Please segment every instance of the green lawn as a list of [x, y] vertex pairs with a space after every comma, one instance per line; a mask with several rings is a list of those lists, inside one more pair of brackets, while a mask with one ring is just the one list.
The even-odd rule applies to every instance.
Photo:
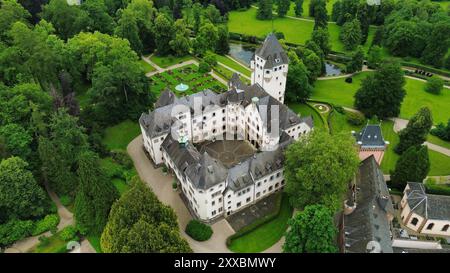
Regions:
[[[447, 110], [450, 104], [450, 89], [444, 88], [440, 95], [431, 94], [424, 91], [425, 83], [419, 80], [409, 78], [405, 78], [406, 82], [405, 89], [407, 93], [401, 107], [400, 118], [408, 119], [417, 112], [420, 107], [427, 106], [431, 109], [433, 115], [434, 123], [445, 122], [449, 119], [449, 115]], [[361, 72], [353, 77], [353, 83], [350, 84], [345, 82], [345, 78], [316, 81], [313, 93], [310, 99], [313, 99], [348, 107], [353, 107], [354, 95], [359, 88], [362, 80], [368, 75], [374, 72]]]
[[[198, 73], [198, 66], [194, 65], [188, 65], [180, 68], [175, 69], [158, 74], [154, 75], [150, 78], [152, 87], [151, 86], [152, 93], [153, 91], [158, 98], [160, 94], [165, 88], [168, 88], [174, 92], [178, 96], [188, 95], [208, 89], [218, 93], [226, 91], [226, 87], [221, 83], [208, 74]], [[189, 88], [186, 92], [179, 92], [174, 89], [180, 83], [188, 84]]]
[[293, 210], [289, 203], [288, 199], [286, 194], [283, 194], [281, 202], [280, 211], [277, 217], [266, 223], [258, 227], [252, 231], [246, 234], [231, 241], [230, 247], [228, 248], [234, 252], [243, 253], [255, 253], [263, 251], [270, 247], [280, 240], [284, 234], [288, 226], [287, 222], [292, 216]]
[[[228, 23], [229, 31], [232, 32], [261, 37], [264, 37], [272, 31], [272, 20], [258, 20], [256, 17], [257, 8], [251, 8], [245, 11], [233, 11], [229, 13], [229, 19]], [[275, 18], [273, 21], [274, 27], [276, 31], [284, 33], [287, 42], [303, 45], [311, 36], [314, 25], [314, 21], [299, 20], [288, 18]], [[339, 38], [340, 27], [333, 23], [329, 23], [328, 27], [330, 35], [330, 42], [334, 51], [343, 52], [347, 52], [344, 48], [342, 43]], [[376, 27], [370, 27], [368, 41], [364, 46], [367, 50], [375, 32]]]
[[[309, 15], [309, 8], [310, 0], [304, 0], [303, 3], [302, 8], [303, 6], [303, 12], [301, 17], [307, 18], [311, 18]], [[326, 5], [327, 12], [330, 17], [331, 17], [332, 10], [333, 4], [334, 4], [336, 0], [326, 0], [327, 4]], [[291, 2], [291, 3], [290, 9], [286, 15], [295, 17], [295, 9], [294, 11], [295, 6], [294, 2]], [[274, 11], [276, 11], [275, 6], [277, 5], [274, 5]]]
[[399, 139], [398, 135], [394, 132], [393, 127], [393, 121], [387, 120], [383, 121], [382, 122], [382, 126], [381, 124], [383, 137], [385, 141], [389, 141], [389, 145], [388, 145], [381, 163], [381, 168], [385, 174], [389, 174], [389, 171], [394, 169], [397, 161], [399, 157], [394, 151], [394, 147], [398, 144], [399, 140]]
[[96, 235], [89, 235], [91, 236], [87, 236], [87, 239], [95, 250], [96, 250], [97, 253], [102, 253], [102, 251], [100, 243], [100, 236]]
[[244, 75], [248, 76], [249, 78], [251, 75], [251, 70], [248, 68], [234, 61], [226, 56], [218, 55], [219, 54], [214, 54], [216, 57], [218, 62], [219, 62], [239, 72]]
[[113, 150], [117, 149], [121, 150], [125, 150], [130, 142], [136, 137], [140, 134], [140, 129], [139, 125], [137, 121], [126, 120], [114, 126], [107, 128], [105, 131], [103, 142], [109, 150]]
[[428, 175], [433, 176], [439, 176], [450, 175], [450, 157], [447, 156], [435, 151], [428, 149], [430, 162], [430, 171]]
[[112, 181], [112, 182], [118, 191], [120, 195], [121, 195], [129, 189], [130, 189], [130, 185], [129, 185], [123, 180], [118, 178], [114, 178]]
[[290, 103], [292, 104], [288, 104], [289, 108], [293, 110], [295, 113], [299, 114], [303, 117], [312, 115], [314, 123], [314, 127], [317, 128], [326, 128], [326, 126], [322, 118], [321, 117], [312, 107], [302, 103]]
[[68, 252], [67, 247], [67, 243], [69, 243], [65, 241], [59, 236], [61, 232], [57, 232], [57, 233], [49, 237], [48, 238], [48, 242], [44, 244], [41, 242], [31, 251], [34, 253], [64, 253]]
[[150, 58], [150, 60], [160, 67], [165, 68], [188, 60], [193, 59], [192, 56], [188, 55], [180, 57], [172, 56], [171, 55], [167, 56], [162, 56], [152, 55]]
[[444, 147], [448, 149], [450, 149], [450, 142], [448, 141], [443, 140], [437, 137], [430, 134], [429, 134], [427, 138], [427, 141], [434, 144]]
[[141, 59], [139, 62], [143, 69], [145, 73], [151, 72], [156, 70], [155, 68], [145, 61]]
[[331, 115], [330, 119], [331, 125], [331, 132], [334, 134], [342, 132], [349, 134], [353, 131], [358, 132], [366, 125], [365, 121], [362, 125], [358, 126], [353, 125], [348, 122], [346, 116], [343, 114], [339, 113], [335, 110]]

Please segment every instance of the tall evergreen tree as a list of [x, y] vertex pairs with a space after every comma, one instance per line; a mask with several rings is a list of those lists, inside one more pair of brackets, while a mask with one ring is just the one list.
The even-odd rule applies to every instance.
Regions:
[[329, 40], [329, 35], [328, 28], [316, 28], [318, 29], [314, 29], [312, 33], [311, 40], [315, 42], [320, 48], [325, 56], [329, 54], [331, 50], [331, 46]]
[[303, 13], [303, 4], [304, 0], [295, 0], [295, 13], [296, 17], [301, 17]]
[[326, 7], [326, 1], [324, 0], [314, 0], [317, 2], [314, 6], [314, 10], [313, 14], [314, 20], [314, 29], [323, 28], [327, 28], [328, 24], [328, 17]]
[[228, 28], [225, 26], [221, 26], [219, 27], [218, 28], [218, 41], [216, 47], [215, 52], [219, 54], [224, 55], [228, 54], [230, 50], [229, 43], [229, 35]]
[[428, 134], [433, 124], [432, 115], [430, 109], [427, 107], [421, 107], [418, 111], [409, 121], [407, 126], [399, 132], [399, 136], [400, 140], [398, 144], [395, 148], [395, 151], [399, 154], [401, 154], [409, 148], [409, 147], [423, 144], [426, 140]]
[[401, 156], [398, 160], [396, 164], [395, 168], [391, 173], [390, 179], [391, 179], [392, 186], [402, 191], [408, 182], [422, 182], [426, 177], [430, 169], [430, 163], [428, 154], [428, 150], [427, 146], [423, 145], [416, 145], [408, 148]]
[[272, 19], [273, 15], [272, 12], [273, 7], [272, 0], [259, 0], [258, 3], [259, 3], [259, 7], [257, 13], [257, 18], [261, 20], [263, 20]]
[[113, 184], [109, 180], [104, 171], [101, 167], [98, 155], [90, 151], [85, 151], [79, 157], [77, 174], [79, 178], [79, 184], [75, 201], [74, 214], [76, 224], [84, 234], [93, 234], [100, 235], [107, 222], [108, 214], [113, 203], [118, 197], [118, 193]]
[[361, 26], [359, 20], [355, 19], [353, 20], [345, 23], [341, 29], [339, 37], [342, 42], [343, 42], [345, 49], [349, 50], [353, 50], [354, 49], [359, 45], [361, 44], [362, 39]]
[[291, 0], [277, 0], [277, 13], [279, 17], [284, 17], [286, 15], [290, 8]]
[[362, 46], [358, 46], [355, 52], [352, 53], [351, 60], [347, 63], [346, 70], [347, 73], [353, 73], [357, 71], [361, 71], [363, 66], [364, 56], [364, 52]]

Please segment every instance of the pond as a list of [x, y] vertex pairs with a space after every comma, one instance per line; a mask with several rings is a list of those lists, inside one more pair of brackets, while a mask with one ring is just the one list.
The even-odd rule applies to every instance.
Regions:
[[340, 75], [342, 74], [341, 69], [337, 66], [333, 64], [326, 62], [325, 64], [326, 72], [326, 76], [335, 76]]
[[247, 64], [247, 66], [250, 66], [250, 62], [256, 49], [254, 46], [238, 43], [231, 43], [229, 44], [230, 48], [229, 55], [243, 63]]

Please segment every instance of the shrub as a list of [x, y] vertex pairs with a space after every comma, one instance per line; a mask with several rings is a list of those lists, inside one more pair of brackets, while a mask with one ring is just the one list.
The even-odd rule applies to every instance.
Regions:
[[335, 105], [334, 108], [336, 111], [337, 112], [341, 114], [345, 114], [345, 111], [343, 107], [341, 106]]
[[164, 165], [162, 168], [163, 173], [167, 173], [168, 170], [166, 166]]
[[447, 141], [450, 141], [450, 118], [447, 123], [447, 125], [442, 124], [444, 123], [439, 123], [435, 128], [431, 129], [430, 133], [435, 136]]
[[50, 242], [49, 237], [48, 237], [44, 235], [43, 235], [38, 238], [38, 239], [40, 243], [40, 246], [47, 246], [49, 243]]
[[206, 73], [210, 71], [211, 69], [210, 65], [207, 62], [203, 61], [199, 63], [199, 65], [198, 72], [201, 73]]
[[347, 113], [346, 111], [346, 118], [349, 123], [353, 125], [358, 126], [363, 124], [365, 120], [364, 116], [358, 113], [354, 112], [352, 112], [348, 111]]
[[61, 230], [61, 231], [59, 235], [61, 239], [67, 242], [76, 239], [77, 232], [77, 228], [74, 226], [68, 226]]
[[197, 241], [205, 241], [209, 239], [212, 236], [213, 232], [210, 226], [207, 225], [197, 220], [191, 220], [186, 227], [186, 233], [192, 238]]
[[62, 205], [66, 207], [72, 204], [73, 202], [73, 200], [71, 196], [66, 195], [62, 195], [61, 197], [60, 195], [60, 201]]
[[30, 235], [34, 227], [33, 221], [29, 220], [24, 221], [18, 220], [12, 220], [0, 226], [0, 246], [5, 246], [9, 245]]
[[125, 151], [117, 150], [115, 150], [111, 152], [111, 155], [113, 159], [116, 163], [121, 165], [128, 169], [131, 169], [133, 166], [133, 162], [129, 156]]
[[55, 230], [60, 220], [58, 215], [56, 214], [51, 214], [46, 216], [42, 219], [36, 222], [35, 225], [32, 235], [35, 236], [43, 233], [49, 231]]
[[434, 94], [440, 94], [443, 88], [444, 82], [440, 77], [430, 77], [425, 86], [425, 91]]
[[353, 82], [352, 77], [347, 77], [345, 80], [346, 83], [352, 83]]
[[172, 187], [173, 189], [177, 189], [177, 182], [175, 181], [172, 182]]
[[209, 63], [209, 66], [213, 67], [217, 65], [217, 59], [215, 55], [209, 52], [207, 53], [206, 53], [203, 59], [208, 65]]

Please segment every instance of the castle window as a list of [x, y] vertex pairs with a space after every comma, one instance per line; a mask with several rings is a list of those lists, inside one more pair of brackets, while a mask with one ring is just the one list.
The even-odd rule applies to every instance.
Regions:
[[241, 202], [238, 202], [236, 205], [236, 207], [240, 207], [241, 206]]
[[444, 232], [448, 231], [449, 227], [449, 224], [448, 224], [444, 225], [444, 227], [442, 229], [443, 233]]
[[269, 74], [271, 72], [268, 70], [266, 70], [266, 74]]
[[415, 226], [417, 225], [418, 221], [419, 220], [415, 217], [411, 220], [411, 224]]
[[434, 226], [434, 223], [430, 223], [429, 225], [428, 223], [427, 230], [431, 230]]
[[246, 200], [247, 203], [251, 201], [251, 198], [249, 196]]

